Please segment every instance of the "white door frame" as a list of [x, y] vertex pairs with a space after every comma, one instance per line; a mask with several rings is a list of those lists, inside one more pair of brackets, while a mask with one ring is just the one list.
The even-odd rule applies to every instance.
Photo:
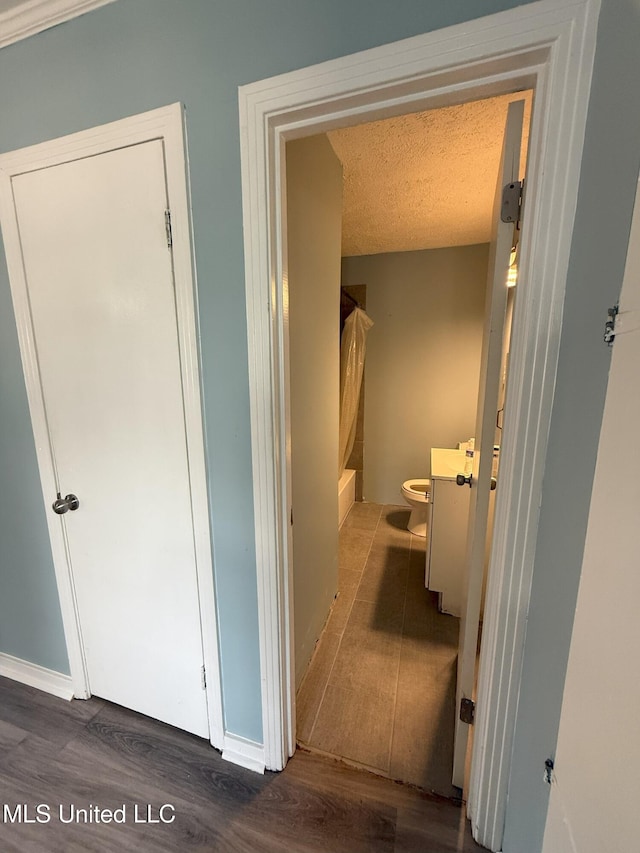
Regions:
[[77, 698], [86, 698], [90, 695], [72, 574], [63, 524], [49, 508], [56, 492], [53, 460], [40, 377], [12, 187], [12, 178], [20, 174], [107, 152], [115, 149], [161, 139], [164, 147], [167, 189], [171, 214], [172, 244], [181, 377], [182, 383], [199, 603], [205, 668], [210, 741], [217, 748], [223, 748], [223, 724], [215, 599], [200, 386], [195, 279], [191, 240], [191, 220], [183, 113], [182, 106], [178, 103], [169, 106], [5, 154], [0, 155], [0, 215], [21, 353], [60, 602], [74, 694]]
[[239, 87], [252, 448], [265, 766], [281, 770], [294, 750], [295, 702], [292, 674], [292, 591], [289, 531], [290, 508], [287, 338], [288, 316], [285, 184], [285, 141], [344, 126], [526, 88], [536, 89], [529, 147], [528, 179], [510, 372], [509, 400], [504, 422], [500, 491], [496, 508], [491, 573], [487, 594], [469, 808], [476, 839], [495, 850], [501, 841], [543, 476], [561, 330], [563, 303], [600, 6], [599, 0], [542, 0], [498, 14]]

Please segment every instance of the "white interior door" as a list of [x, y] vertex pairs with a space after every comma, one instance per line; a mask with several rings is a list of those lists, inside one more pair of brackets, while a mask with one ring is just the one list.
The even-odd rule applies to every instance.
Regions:
[[[79, 508], [59, 516], [66, 540], [90, 692], [204, 737], [208, 736], [207, 705], [202, 676], [203, 654], [172, 260], [165, 229], [167, 198], [163, 141], [158, 139], [14, 176], [13, 193], [57, 490], [64, 496], [71, 492], [79, 498]], [[46, 496], [50, 513], [55, 494]]]
[[464, 787], [465, 764], [470, 726], [460, 720], [460, 707], [462, 699], [472, 699], [475, 679], [478, 635], [489, 511], [492, 460], [501, 376], [501, 361], [507, 300], [507, 277], [514, 236], [514, 224], [501, 221], [502, 190], [505, 186], [519, 180], [520, 158], [524, 108], [524, 101], [516, 101], [509, 105], [494, 205], [491, 248], [490, 252], [476, 427], [476, 441], [471, 485], [466, 564], [467, 571], [460, 629], [457, 682], [456, 721], [454, 752], [453, 785]]
[[615, 338], [601, 430], [563, 700], [543, 849], [543, 853], [624, 853], [638, 848], [637, 802], [639, 794], [640, 738], [634, 719], [640, 700], [640, 685], [633, 662], [640, 646], [638, 530], [640, 515], [640, 456], [636, 450], [640, 417], [640, 395], [638, 391], [638, 366], [640, 362], [640, 188], [638, 184]]

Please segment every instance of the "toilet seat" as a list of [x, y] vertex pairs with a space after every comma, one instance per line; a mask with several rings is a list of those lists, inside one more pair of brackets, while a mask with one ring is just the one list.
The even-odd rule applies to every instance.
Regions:
[[413, 502], [430, 503], [431, 483], [430, 479], [413, 478], [402, 483], [402, 493]]
[[404, 482], [402, 485], [401, 491], [404, 498], [411, 507], [411, 512], [407, 524], [407, 528], [412, 534], [426, 539], [427, 534], [428, 520], [431, 498], [431, 483], [430, 479], [413, 478]]

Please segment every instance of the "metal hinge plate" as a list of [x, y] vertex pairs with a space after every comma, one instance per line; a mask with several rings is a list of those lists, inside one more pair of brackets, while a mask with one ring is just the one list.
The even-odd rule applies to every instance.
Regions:
[[545, 760], [544, 765], [545, 763], [544, 781], [549, 784], [552, 784], [553, 780], [554, 760], [550, 757]]
[[520, 215], [523, 187], [523, 181], [517, 181], [508, 184], [503, 188], [501, 210], [501, 222], [518, 224], [520, 220]]
[[201, 679], [202, 689], [205, 690], [206, 688], [206, 672], [204, 664], [201, 668]]
[[475, 704], [473, 700], [468, 698], [462, 698], [460, 704], [460, 712], [459, 716], [461, 721], [467, 724], [471, 725], [474, 723], [475, 709]]
[[172, 232], [171, 213], [169, 209], [166, 209], [164, 214], [165, 218], [165, 225], [167, 244], [168, 248], [172, 248]]
[[605, 343], [612, 347], [615, 338], [617, 329], [616, 328], [616, 321], [619, 311], [619, 306], [617, 303], [611, 308], [609, 308], [607, 312], [608, 318], [605, 324], [605, 330], [603, 338]]

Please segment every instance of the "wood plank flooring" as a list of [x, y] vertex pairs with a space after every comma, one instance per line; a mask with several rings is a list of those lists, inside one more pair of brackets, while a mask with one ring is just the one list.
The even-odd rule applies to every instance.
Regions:
[[337, 756], [390, 778], [420, 786], [427, 791], [452, 798], [460, 797], [460, 790], [452, 786], [455, 686], [459, 619], [438, 612], [436, 594], [424, 589], [425, 539], [411, 535], [406, 528], [409, 510], [405, 507], [367, 503], [355, 503], [340, 530], [339, 593], [297, 697], [297, 740], [308, 748]]
[[[0, 677], [0, 850], [4, 853], [179, 853], [186, 851], [219, 851], [227, 853], [458, 853], [481, 849], [471, 840], [462, 810], [448, 801], [427, 796], [417, 790], [319, 756], [298, 751], [283, 773], [256, 774], [228, 763], [203, 740], [101, 700], [68, 702]], [[69, 819], [72, 804], [77, 809], [125, 809], [126, 823], [61, 823], [59, 814]], [[14, 816], [17, 804], [28, 804], [28, 819], [35, 820], [37, 804], [50, 807], [49, 823], [11, 823], [4, 804]], [[166, 824], [134, 823], [134, 807], [138, 805], [138, 818], [147, 818], [149, 804], [155, 820], [163, 803], [175, 808], [175, 821]]]

